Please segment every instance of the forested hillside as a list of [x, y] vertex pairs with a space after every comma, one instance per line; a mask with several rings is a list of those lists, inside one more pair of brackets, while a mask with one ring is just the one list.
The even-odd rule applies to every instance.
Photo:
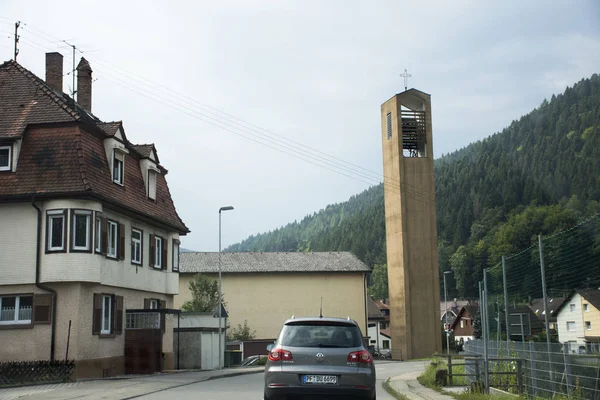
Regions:
[[[549, 234], [568, 227], [583, 217], [599, 212], [600, 188], [600, 76], [595, 74], [547, 101], [500, 132], [435, 160], [440, 271], [453, 269], [457, 278], [456, 287], [460, 296], [476, 296], [476, 284], [481, 277], [482, 268], [497, 264], [501, 255], [506, 255], [530, 245], [537, 234]], [[382, 184], [371, 188], [343, 203], [328, 206], [319, 212], [270, 232], [250, 237], [238, 244], [230, 246], [226, 251], [351, 251], [370, 266], [385, 263], [385, 232]]]

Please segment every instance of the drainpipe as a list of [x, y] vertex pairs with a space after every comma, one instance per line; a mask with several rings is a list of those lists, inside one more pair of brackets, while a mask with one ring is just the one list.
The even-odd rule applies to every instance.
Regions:
[[35, 196], [32, 197], [32, 206], [36, 209], [38, 214], [37, 229], [36, 261], [36, 274], [35, 285], [39, 288], [52, 294], [52, 304], [51, 327], [50, 361], [54, 361], [56, 328], [56, 312], [57, 294], [56, 290], [40, 283], [41, 252], [40, 254], [42, 227], [42, 211], [35, 203]]

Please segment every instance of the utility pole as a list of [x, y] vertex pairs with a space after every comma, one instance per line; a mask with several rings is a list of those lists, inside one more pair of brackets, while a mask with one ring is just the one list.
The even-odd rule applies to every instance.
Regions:
[[19, 39], [18, 30], [20, 26], [20, 21], [17, 21], [15, 24], [14, 44], [14, 61], [17, 61], [17, 56], [19, 52], [18, 45]]

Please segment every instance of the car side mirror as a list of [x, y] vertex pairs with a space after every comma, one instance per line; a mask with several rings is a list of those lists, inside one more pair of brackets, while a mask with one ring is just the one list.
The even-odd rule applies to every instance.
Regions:
[[268, 344], [266, 348], [269, 352], [273, 349], [274, 345], [275, 344], [269, 344], [269, 346]]

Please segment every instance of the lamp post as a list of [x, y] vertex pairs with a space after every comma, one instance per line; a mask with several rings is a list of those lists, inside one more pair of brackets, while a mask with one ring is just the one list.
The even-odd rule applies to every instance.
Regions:
[[231, 206], [224, 206], [219, 209], [219, 254], [218, 277], [218, 336], [219, 347], [218, 351], [219, 359], [218, 369], [221, 369], [222, 361], [222, 284], [221, 271], [222, 267], [221, 262], [221, 215], [222, 211], [227, 211], [235, 209]]
[[445, 328], [446, 338], [447, 352], [448, 356], [450, 354], [449, 341], [448, 316], [447, 311], [448, 313], [447, 300], [447, 296], [446, 279], [446, 275], [451, 273], [451, 271], [445, 271], [443, 274], [444, 281], [445, 307]]

